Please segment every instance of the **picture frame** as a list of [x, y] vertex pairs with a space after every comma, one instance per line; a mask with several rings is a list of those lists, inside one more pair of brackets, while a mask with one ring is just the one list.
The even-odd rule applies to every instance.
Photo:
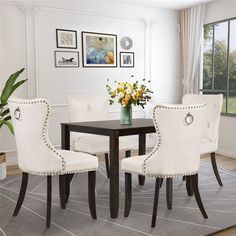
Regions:
[[75, 67], [79, 67], [79, 52], [75, 51], [54, 51], [55, 65], [55, 67], [68, 68]]
[[134, 52], [120, 52], [120, 67], [129, 68], [130, 68], [134, 67]]
[[113, 67], [117, 67], [117, 35], [104, 33], [88, 32], [83, 31], [81, 32], [82, 38], [82, 49], [83, 67], [87, 67], [102, 68], [107, 67], [111, 68]]
[[75, 30], [60, 29], [56, 29], [56, 40], [57, 48], [77, 49], [77, 31]]

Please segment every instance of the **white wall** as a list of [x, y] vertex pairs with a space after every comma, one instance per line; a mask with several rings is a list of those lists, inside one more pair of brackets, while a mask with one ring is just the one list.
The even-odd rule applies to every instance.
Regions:
[[[218, 152], [222, 154], [230, 156], [236, 158], [236, 147], [235, 143], [236, 137], [236, 118], [221, 116], [219, 135], [219, 145]], [[206, 14], [206, 18], [205, 23], [209, 23], [234, 17], [236, 17], [236, 1], [232, 0], [220, 0], [207, 4]]]
[[[31, 97], [42, 96], [48, 98], [53, 104], [50, 131], [50, 137], [55, 145], [60, 146], [60, 122], [68, 121], [68, 112], [66, 104], [66, 93], [80, 93], [101, 94], [105, 93], [105, 84], [108, 77], [112, 80], [129, 80], [130, 75], [134, 74], [137, 79], [147, 78], [152, 80], [152, 88], [154, 92], [154, 101], [165, 102], [175, 102], [179, 100], [179, 90], [181, 85], [177, 82], [179, 78], [178, 66], [179, 58], [179, 34], [179, 16], [177, 11], [150, 8], [126, 4], [112, 3], [103, 0], [93, 1], [53, 1], [27, 1], [22, 4], [17, 2], [0, 0], [0, 70], [0, 90], [9, 74], [21, 67], [27, 68], [22, 78], [28, 77], [28, 84], [18, 90], [17, 95], [24, 97]], [[55, 32], [56, 28], [76, 29], [78, 34], [78, 50], [81, 58], [81, 49], [80, 32], [85, 30], [99, 32], [118, 34], [118, 52], [120, 51], [119, 40], [124, 34], [133, 38], [134, 46], [130, 51], [135, 51], [136, 68], [128, 69], [121, 68], [97, 69], [85, 68], [81, 67], [76, 69], [66, 68], [54, 68], [53, 54], [56, 49]], [[8, 165], [16, 162], [14, 138], [4, 128], [0, 134], [0, 150], [8, 151]], [[140, 110], [133, 111], [136, 116], [142, 115]]]

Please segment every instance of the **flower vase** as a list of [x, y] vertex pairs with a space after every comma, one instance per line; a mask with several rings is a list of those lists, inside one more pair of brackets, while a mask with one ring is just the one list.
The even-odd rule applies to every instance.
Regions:
[[128, 106], [121, 106], [120, 120], [120, 124], [122, 124], [127, 125], [132, 124], [132, 106], [130, 105]]

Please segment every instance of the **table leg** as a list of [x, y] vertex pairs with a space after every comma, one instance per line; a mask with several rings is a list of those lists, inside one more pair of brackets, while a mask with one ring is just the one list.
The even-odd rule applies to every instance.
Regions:
[[68, 126], [62, 125], [61, 128], [61, 149], [66, 150], [70, 150], [70, 132]]
[[[146, 151], [146, 135], [145, 133], [141, 133], [140, 135], [139, 133], [139, 155], [145, 155]], [[144, 185], [145, 181], [145, 176], [140, 175], [138, 176], [139, 180], [139, 185]]]
[[116, 131], [110, 133], [110, 140], [109, 145], [110, 145], [109, 149], [110, 153], [110, 210], [111, 218], [116, 218], [118, 217], [119, 203], [119, 133]]
[[[61, 126], [61, 149], [66, 150], [70, 150], [70, 130], [69, 132], [68, 126], [63, 126], [65, 125]], [[70, 183], [72, 179], [74, 174], [68, 174], [70, 175], [66, 175], [66, 203], [67, 203], [69, 198], [70, 192]], [[59, 190], [63, 188], [61, 188], [61, 182], [59, 177]], [[62, 196], [62, 194], [59, 195]]]

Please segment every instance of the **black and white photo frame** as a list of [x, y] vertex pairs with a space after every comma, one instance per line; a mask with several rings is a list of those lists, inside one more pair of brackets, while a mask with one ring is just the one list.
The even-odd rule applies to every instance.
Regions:
[[129, 68], [130, 68], [134, 67], [134, 52], [120, 52], [120, 67]]
[[56, 51], [54, 52], [55, 60], [55, 67], [69, 68], [72, 67], [79, 67], [79, 52], [75, 51]]
[[56, 29], [56, 38], [57, 48], [72, 49], [77, 49], [77, 31], [75, 30], [60, 29]]

